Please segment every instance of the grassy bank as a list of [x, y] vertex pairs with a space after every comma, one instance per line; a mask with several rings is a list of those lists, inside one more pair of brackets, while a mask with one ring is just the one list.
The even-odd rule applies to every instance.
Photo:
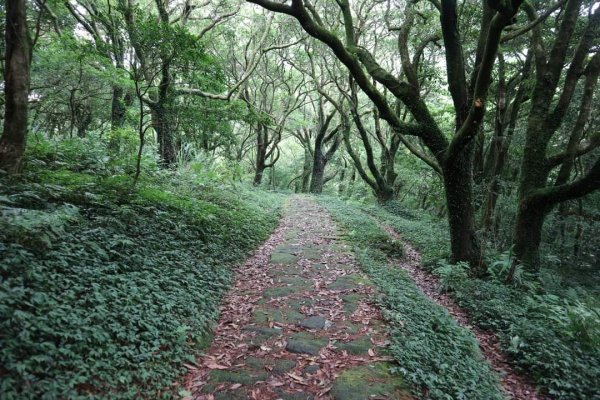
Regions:
[[482, 328], [496, 332], [504, 350], [509, 356], [516, 369], [529, 374], [543, 391], [561, 399], [598, 398], [600, 377], [600, 303], [597, 298], [574, 288], [557, 288], [551, 272], [543, 270], [539, 277], [535, 279], [522, 275], [514, 285], [505, 285], [503, 277], [511, 261], [506, 254], [487, 261], [492, 275], [486, 280], [470, 278], [465, 267], [448, 265], [442, 260], [448, 257], [448, 234], [444, 223], [408, 212], [399, 205], [392, 203], [383, 208], [376, 206], [364, 206], [363, 210], [377, 219], [388, 224], [421, 252], [424, 262], [424, 268], [432, 270], [441, 277], [442, 282], [461, 307], [467, 310], [472, 322]]
[[72, 159], [67, 170], [56, 160], [51, 163], [44, 162], [18, 181], [0, 183], [0, 399], [78, 398], [169, 398], [176, 395], [173, 386], [185, 371], [183, 363], [193, 361], [195, 354], [208, 342], [210, 329], [217, 317], [220, 298], [230, 284], [232, 264], [246, 257], [276, 226], [282, 198], [276, 195], [215, 182], [200, 181], [194, 174], [166, 173], [144, 178], [133, 191], [129, 177], [88, 167], [75, 168]]
[[331, 212], [338, 223], [346, 232], [347, 237], [352, 246], [361, 267], [375, 282], [381, 294], [380, 303], [385, 316], [389, 322], [391, 339], [390, 352], [399, 364], [394, 370], [410, 383], [416, 395], [436, 399], [473, 399], [477, 398], [498, 399], [504, 398], [498, 385], [498, 378], [483, 359], [475, 339], [468, 330], [457, 325], [445, 310], [428, 299], [414, 284], [404, 271], [388, 263], [387, 254], [390, 254], [390, 238], [368, 215], [356, 207], [331, 198], [323, 198], [320, 203]]

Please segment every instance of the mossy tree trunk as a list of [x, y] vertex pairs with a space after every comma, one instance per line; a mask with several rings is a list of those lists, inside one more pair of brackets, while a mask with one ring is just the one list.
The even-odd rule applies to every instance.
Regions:
[[301, 184], [301, 190], [300, 188], [301, 193], [306, 193], [309, 191], [309, 187], [311, 178], [312, 168], [312, 161], [313, 157], [312, 152], [308, 143], [304, 150], [304, 159]]
[[475, 211], [473, 205], [473, 187], [472, 166], [473, 160], [472, 149], [468, 148], [461, 152], [459, 156], [451, 162], [445, 164], [443, 168], [443, 177], [450, 233], [452, 262], [466, 261], [476, 268], [477, 274], [481, 274], [482, 262], [480, 255], [479, 241], [475, 231]]
[[[594, 90], [600, 73], [600, 53], [590, 55], [600, 33], [600, 12], [598, 8], [588, 17], [579, 17], [582, 0], [568, 0], [564, 10], [559, 29], [551, 46], [544, 45], [539, 28], [533, 28], [532, 35], [535, 49], [536, 79], [532, 97], [532, 108], [528, 119], [519, 186], [519, 196], [518, 209], [513, 238], [515, 256], [530, 270], [535, 271], [539, 266], [539, 248], [541, 241], [544, 219], [554, 206], [567, 200], [576, 199], [600, 188], [600, 157], [596, 160], [580, 178], [570, 181], [573, 162], [576, 158], [589, 152], [600, 145], [600, 135], [596, 134], [586, 144], [581, 143], [585, 125], [590, 116]], [[584, 91], [578, 109], [577, 121], [572, 129], [566, 149], [562, 152], [548, 155], [550, 141], [561, 126], [573, 98], [578, 82], [583, 78]], [[580, 18], [588, 20], [579, 41], [572, 44], [571, 39]], [[561, 167], [553, 184], [548, 181], [552, 170]], [[529, 19], [535, 19], [535, 13], [528, 8]], [[561, 85], [557, 101], [553, 101], [560, 83]], [[549, 53], [544, 55], [543, 48], [550, 48]], [[566, 74], [562, 72], [568, 64]]]
[[280, 153], [278, 145], [281, 138], [281, 127], [272, 135], [269, 134], [269, 127], [265, 124], [258, 121], [256, 129], [256, 146], [255, 173], [253, 183], [256, 187], [261, 184], [265, 170], [274, 166], [279, 159]]
[[319, 100], [318, 124], [313, 151], [312, 169], [309, 193], [320, 194], [322, 192], [325, 181], [325, 170], [328, 163], [332, 158], [341, 143], [341, 136], [339, 133], [340, 125], [329, 131], [329, 128], [336, 113], [335, 109], [325, 117], [322, 100]]
[[22, 162], [26, 144], [28, 124], [28, 103], [30, 79], [31, 45], [27, 24], [26, 5], [26, 0], [10, 0], [5, 3], [6, 8], [5, 53], [4, 85], [5, 99], [4, 126], [0, 141], [0, 168], [10, 174], [20, 173], [22, 167]]

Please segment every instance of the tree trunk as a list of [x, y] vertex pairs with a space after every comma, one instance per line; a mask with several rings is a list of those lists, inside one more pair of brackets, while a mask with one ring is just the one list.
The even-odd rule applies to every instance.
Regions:
[[345, 190], [345, 181], [344, 183], [346, 176], [347, 164], [345, 160], [344, 161], [344, 165], [341, 171], [340, 176], [338, 187], [338, 195], [342, 196]]
[[253, 184], [254, 186], [258, 186], [261, 185], [264, 172], [265, 169], [264, 164], [260, 166], [258, 164], [257, 166], [254, 177]]
[[530, 194], [535, 190], [546, 186], [548, 178], [548, 170], [545, 152], [539, 149], [545, 148], [544, 115], [540, 113], [540, 115], [532, 114], [529, 118], [525, 145], [522, 160], [519, 187], [519, 201], [513, 236], [513, 242], [515, 255], [528, 269], [535, 270], [538, 266], [539, 256], [538, 252], [541, 239], [541, 235], [544, 219], [549, 209], [540, 204], [533, 204], [530, 200]]
[[310, 193], [317, 194], [321, 194], [323, 189], [324, 181], [324, 177], [326, 162], [327, 161], [322, 151], [321, 146], [315, 146], [314, 157], [313, 161], [312, 174], [310, 185]]
[[[495, 233], [498, 221], [495, 211], [501, 189], [500, 180], [503, 173], [508, 156], [508, 152], [516, 127], [520, 109], [527, 92], [527, 80], [531, 71], [533, 52], [529, 49], [522, 73], [521, 81], [511, 105], [507, 106], [507, 90], [504, 72], [504, 59], [500, 56], [499, 71], [499, 81], [497, 90], [495, 124], [494, 134], [484, 170], [484, 176], [489, 180], [487, 197], [482, 218], [482, 231]], [[508, 122], [505, 120], [508, 113]]]
[[[311, 153], [309, 149], [305, 148], [304, 156], [304, 160], [302, 176], [301, 193], [307, 193], [309, 190], [310, 181], [311, 177], [312, 162], [311, 157]], [[309, 147], [309, 144], [305, 145]]]
[[[125, 123], [126, 108], [124, 100], [124, 89], [119, 86], [113, 86], [112, 94], [111, 111], [111, 131], [115, 131], [123, 127]], [[115, 135], [111, 135], [108, 146], [109, 150], [114, 151], [119, 151], [119, 139]]]
[[452, 262], [466, 261], [473, 266], [476, 274], [481, 274], [483, 267], [480, 256], [480, 248], [475, 232], [473, 198], [472, 155], [472, 145], [468, 145], [453, 161], [444, 164], [443, 168], [444, 184], [448, 214], [451, 243]]
[[125, 122], [126, 107], [124, 101], [124, 89], [119, 86], [114, 86], [112, 94], [111, 115], [111, 128], [113, 131], [120, 128], [124, 126]]
[[28, 119], [28, 101], [30, 78], [31, 46], [26, 20], [26, 0], [10, 0], [5, 3], [6, 8], [5, 57], [4, 83], [5, 89], [5, 104], [4, 127], [0, 143], [0, 169], [4, 170], [10, 174], [19, 173], [22, 168], [22, 161], [26, 143]]
[[473, 162], [474, 182], [479, 183], [483, 181], [484, 175], [484, 165], [485, 161], [484, 152], [484, 147], [485, 137], [483, 132], [480, 127], [480, 131], [476, 135], [474, 139], [474, 157]]
[[257, 133], [257, 140], [256, 161], [255, 165], [256, 167], [255, 174], [253, 182], [254, 186], [259, 186], [262, 182], [263, 175], [266, 168], [267, 141], [267, 136], [266, 128], [264, 128], [259, 123]]
[[520, 203], [517, 216], [514, 233], [514, 252], [517, 258], [530, 270], [536, 270], [539, 265], [540, 258], [539, 255], [539, 247], [541, 242], [542, 230], [545, 217], [550, 209], [542, 205], [529, 202], [526, 200]]
[[500, 194], [501, 187], [500, 183], [501, 175], [503, 171], [508, 154], [508, 141], [506, 139], [498, 141], [496, 150], [494, 165], [490, 173], [490, 180], [482, 220], [482, 228], [484, 232], [488, 232], [492, 231], [496, 220], [495, 211], [498, 198]]
[[384, 204], [394, 199], [394, 197], [395, 199], [394, 190], [388, 187], [383, 187], [385, 188], [380, 188], [376, 191], [374, 191], [374, 194], [379, 204]]
[[171, 60], [169, 56], [163, 55], [161, 65], [161, 80], [158, 87], [158, 100], [153, 106], [153, 121], [159, 147], [159, 151], [160, 163], [163, 168], [167, 168], [173, 166], [176, 160], [176, 153], [173, 140], [173, 127], [174, 100], [171, 85], [171, 76], [170, 72]]
[[157, 136], [157, 140], [159, 147], [159, 153], [160, 165], [166, 168], [174, 165], [176, 159], [175, 150], [172, 141], [172, 130], [169, 109], [164, 103], [160, 102], [152, 106], [151, 118], [152, 116], [152, 124]]

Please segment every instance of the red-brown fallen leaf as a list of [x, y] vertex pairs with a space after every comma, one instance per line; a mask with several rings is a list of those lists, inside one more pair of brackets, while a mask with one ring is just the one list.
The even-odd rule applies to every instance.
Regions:
[[243, 385], [239, 383], [237, 383], [232, 385], [231, 385], [229, 389], [232, 390], [234, 390], [239, 388]]
[[319, 396], [323, 396], [327, 393], [332, 389], [332, 386], [330, 386], [326, 388], [319, 392]]
[[225, 370], [229, 368], [229, 367], [217, 363], [214, 361], [210, 360], [206, 362], [205, 361], [204, 366], [207, 368], [212, 369]]
[[299, 376], [292, 373], [287, 373], [288, 377], [289, 376], [297, 382], [301, 384], [306, 385], [306, 383], [305, 379]]

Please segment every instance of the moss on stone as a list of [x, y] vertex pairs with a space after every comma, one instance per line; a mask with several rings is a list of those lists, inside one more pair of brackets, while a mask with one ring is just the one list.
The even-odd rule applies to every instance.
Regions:
[[265, 324], [269, 322], [286, 323], [293, 323], [297, 322], [301, 320], [306, 317], [304, 315], [292, 309], [284, 308], [279, 309], [273, 308], [258, 308], [253, 317], [252, 322], [258, 324]]
[[272, 298], [285, 297], [293, 294], [298, 292], [299, 288], [295, 286], [291, 285], [281, 286], [273, 287], [266, 289], [263, 293], [263, 298], [267, 299]]
[[321, 338], [306, 332], [297, 332], [292, 335], [287, 341], [286, 351], [287, 350], [294, 353], [317, 355], [321, 349], [328, 343], [328, 339]]
[[357, 310], [359, 302], [363, 298], [359, 295], [354, 293], [342, 296], [344, 310], [347, 315], [351, 315]]
[[394, 376], [389, 373], [389, 366], [385, 363], [378, 363], [366, 366], [360, 366], [342, 371], [338, 377], [334, 382], [331, 392], [331, 394], [335, 400], [365, 400], [371, 397], [383, 397], [393, 399], [409, 399], [411, 397], [403, 381], [398, 376]]
[[304, 271], [302, 267], [295, 265], [285, 265], [283, 266], [278, 266], [272, 267], [269, 271], [270, 275], [276, 278], [279, 278], [293, 276], [297, 276], [301, 275]]
[[298, 299], [291, 299], [287, 301], [287, 305], [292, 309], [299, 311], [301, 307], [306, 306], [306, 307], [310, 307], [314, 305], [314, 302], [310, 299], [305, 298], [302, 298]]
[[363, 276], [359, 274], [351, 274], [338, 277], [336, 281], [329, 285], [329, 288], [335, 290], [346, 290], [354, 288], [360, 285], [370, 284], [369, 280]]
[[293, 265], [297, 263], [298, 259], [298, 257], [292, 254], [276, 251], [271, 254], [270, 261], [273, 264], [289, 265]]
[[353, 355], [366, 354], [371, 347], [373, 347], [372, 343], [368, 337], [361, 337], [361, 338], [345, 343], [336, 343], [335, 346], [341, 350], [344, 350]]
[[300, 249], [298, 254], [301, 258], [311, 260], [318, 260], [322, 257], [323, 251], [324, 250], [319, 247], [305, 247]]
[[288, 372], [293, 369], [296, 365], [296, 362], [292, 360], [284, 359], [278, 359], [274, 361], [273, 369], [273, 373], [274, 372], [278, 374], [283, 374]]
[[262, 327], [257, 327], [251, 326], [249, 327], [245, 327], [244, 330], [250, 331], [256, 333], [252, 340], [253, 343], [261, 343], [269, 339], [274, 336], [280, 335], [283, 331], [281, 329]]

